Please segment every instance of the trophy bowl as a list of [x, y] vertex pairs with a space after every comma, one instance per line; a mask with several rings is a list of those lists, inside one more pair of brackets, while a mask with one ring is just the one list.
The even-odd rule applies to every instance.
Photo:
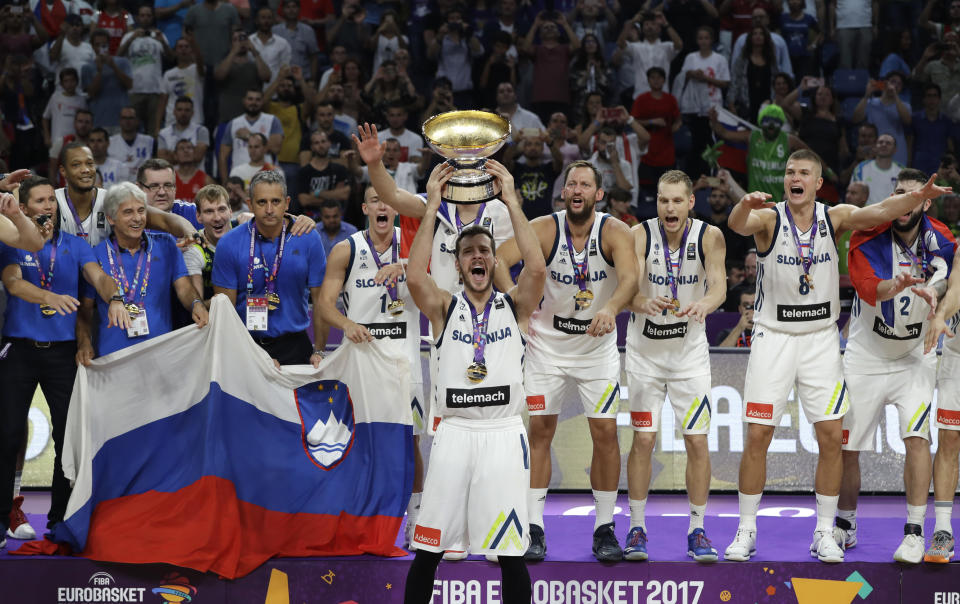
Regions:
[[443, 200], [454, 204], [479, 204], [496, 198], [500, 192], [499, 187], [493, 176], [484, 170], [485, 161], [502, 147], [511, 132], [511, 122], [500, 116], [490, 112], [470, 110], [444, 112], [425, 120], [422, 128], [425, 140], [432, 150], [447, 159], [456, 169], [453, 175], [447, 183], [443, 193]]

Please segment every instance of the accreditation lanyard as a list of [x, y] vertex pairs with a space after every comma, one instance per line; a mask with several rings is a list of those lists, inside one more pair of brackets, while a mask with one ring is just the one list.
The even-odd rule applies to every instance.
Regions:
[[[152, 260], [152, 243], [148, 243], [142, 239], [137, 254], [137, 266], [132, 282], [128, 282], [122, 260], [122, 253], [115, 237], [112, 237], [106, 248], [111, 275], [120, 282], [124, 292], [124, 300], [125, 304], [137, 303], [137, 297], [141, 303], [145, 302]], [[137, 284], [140, 280], [139, 297], [137, 293]], [[144, 276], [140, 282], [141, 271]]]
[[[279, 246], [270, 273], [265, 275], [265, 289], [268, 294], [275, 294], [277, 286], [276, 281], [281, 262], [284, 249], [287, 223], [284, 219], [280, 237]], [[255, 245], [257, 230], [254, 224], [254, 221], [250, 221], [249, 225], [250, 236], [248, 265], [247, 286], [246, 288], [248, 297], [252, 296], [254, 287], [253, 278], [255, 251]], [[266, 262], [261, 245], [261, 261], [266, 271]]]
[[56, 259], [57, 249], [62, 240], [62, 233], [58, 238], [56, 242], [51, 241], [51, 250], [48, 269], [45, 274], [41, 267], [41, 256], [42, 250], [37, 253], [37, 270], [39, 275], [40, 287], [45, 290], [52, 291], [52, 284]]

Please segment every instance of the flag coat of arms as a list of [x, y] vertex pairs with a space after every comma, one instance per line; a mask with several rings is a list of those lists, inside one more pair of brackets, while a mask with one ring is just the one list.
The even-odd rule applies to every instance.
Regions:
[[233, 578], [247, 574], [271, 557], [373, 554], [390, 556], [406, 554], [394, 544], [411, 491], [413, 478], [412, 422], [409, 407], [409, 364], [405, 356], [392, 357], [375, 342], [359, 345], [347, 341], [316, 370], [308, 366], [286, 366], [277, 371], [267, 353], [255, 344], [226, 296], [216, 296], [212, 301], [209, 325], [199, 331], [193, 325], [106, 356], [78, 370], [69, 412], [63, 457], [64, 472], [75, 483], [65, 521], [56, 527], [53, 537], [94, 560], [133, 563], [167, 563]]

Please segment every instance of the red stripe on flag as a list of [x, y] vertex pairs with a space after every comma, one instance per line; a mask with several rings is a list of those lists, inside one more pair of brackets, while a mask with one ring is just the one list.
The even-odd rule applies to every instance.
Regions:
[[100, 503], [93, 512], [87, 544], [81, 555], [94, 560], [129, 563], [167, 563], [206, 572], [211, 571], [229, 579], [245, 576], [272, 557], [340, 556], [366, 554], [396, 557], [408, 554], [394, 545], [402, 518], [379, 516], [362, 517], [348, 514], [332, 515], [303, 513], [295, 514], [274, 511], [238, 499], [232, 481], [209, 475], [176, 492], [153, 491], [119, 498]]

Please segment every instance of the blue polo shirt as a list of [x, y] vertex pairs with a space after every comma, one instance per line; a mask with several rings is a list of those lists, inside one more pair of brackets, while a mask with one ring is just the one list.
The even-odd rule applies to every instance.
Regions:
[[203, 228], [198, 219], [197, 207], [194, 203], [177, 200], [175, 200], [170, 211], [172, 213], [187, 219], [193, 226], [199, 230]]
[[[98, 297], [88, 283], [84, 288], [84, 298], [96, 298], [98, 315], [96, 338], [98, 357], [164, 334], [172, 330], [171, 289], [175, 280], [187, 276], [187, 270], [181, 253], [171, 235], [164, 233], [145, 232], [150, 256], [150, 271], [145, 300], [139, 299], [142, 274], [137, 282], [133, 283], [140, 252], [134, 253], [121, 248], [121, 261], [130, 287], [137, 287], [134, 299], [146, 307], [149, 335], [130, 338], [125, 330], [116, 327], [108, 328], [108, 304]], [[113, 237], [100, 242], [93, 250], [97, 260], [105, 272], [112, 275], [106, 247], [113, 246]]]
[[[46, 279], [54, 244], [57, 248], [51, 290], [57, 294], [64, 294], [79, 298], [82, 266], [97, 262], [92, 249], [85, 241], [71, 234], [60, 231], [52, 240], [47, 242], [39, 253], [14, 248], [0, 243], [0, 270], [14, 264], [19, 264], [23, 280], [41, 288], [39, 269], [43, 271]], [[75, 340], [76, 314], [43, 316], [39, 304], [30, 303], [16, 296], [8, 295], [3, 332], [4, 337], [25, 338], [42, 342]]]
[[[275, 337], [286, 334], [304, 331], [310, 325], [309, 304], [309, 289], [321, 286], [325, 272], [326, 258], [320, 237], [316, 231], [299, 236], [291, 236], [288, 230], [278, 273], [276, 293], [280, 296], [281, 302], [275, 310], [269, 311], [267, 331], [250, 332], [256, 337]], [[246, 319], [247, 282], [250, 258], [249, 249], [251, 230], [255, 228], [253, 220], [229, 231], [218, 242], [212, 270], [212, 282], [214, 286], [237, 291], [236, 308], [242, 320]], [[265, 283], [266, 271], [272, 269], [280, 241], [279, 236], [271, 240], [264, 239], [257, 231], [254, 252], [255, 258], [253, 274], [253, 296], [264, 296], [266, 291]]]

